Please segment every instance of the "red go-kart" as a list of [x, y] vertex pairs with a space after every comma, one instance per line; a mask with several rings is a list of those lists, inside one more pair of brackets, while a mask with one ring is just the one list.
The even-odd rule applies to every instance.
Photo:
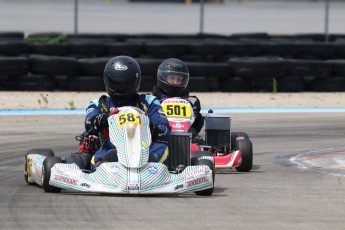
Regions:
[[[205, 144], [190, 143], [190, 153], [185, 154], [192, 158], [198, 155], [213, 156], [214, 158], [216, 168], [234, 168], [240, 172], [247, 172], [252, 169], [253, 161], [253, 150], [252, 143], [248, 135], [244, 132], [231, 132], [231, 119], [228, 115], [222, 114], [214, 114], [211, 109], [205, 116]], [[187, 100], [179, 98], [170, 98], [165, 100], [161, 103], [172, 130], [172, 137], [170, 142], [173, 142], [176, 149], [176, 141], [182, 140], [181, 145], [186, 145], [182, 143], [186, 141], [186, 136], [188, 137], [187, 142], [192, 140], [192, 134], [188, 131], [194, 121], [192, 106]], [[182, 158], [175, 156], [171, 156], [171, 159]], [[180, 159], [178, 163], [182, 163]], [[180, 152], [175, 150], [174, 152]]]

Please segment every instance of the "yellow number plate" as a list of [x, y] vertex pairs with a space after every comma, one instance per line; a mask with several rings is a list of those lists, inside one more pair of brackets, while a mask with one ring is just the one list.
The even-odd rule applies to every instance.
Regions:
[[192, 111], [191, 106], [190, 106], [186, 104], [171, 104], [167, 103], [162, 105], [164, 111], [167, 117], [177, 117], [186, 118], [191, 117], [192, 113]]
[[126, 112], [128, 113], [123, 113], [117, 117], [117, 121], [119, 125], [120, 128], [125, 125], [130, 124], [141, 125], [141, 119], [140, 114], [136, 113]]

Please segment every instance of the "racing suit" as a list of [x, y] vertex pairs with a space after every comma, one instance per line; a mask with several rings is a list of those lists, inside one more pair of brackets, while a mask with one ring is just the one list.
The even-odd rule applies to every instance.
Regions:
[[89, 134], [97, 134], [105, 136], [104, 141], [101, 148], [94, 153], [94, 162], [99, 162], [103, 161], [105, 156], [109, 150], [115, 149], [115, 146], [110, 142], [108, 133], [109, 131], [107, 127], [103, 128], [98, 128], [94, 125], [94, 121], [97, 116], [104, 114], [108, 114], [116, 108], [126, 106], [132, 106], [137, 107], [144, 111], [150, 121], [152, 141], [149, 152], [150, 152], [149, 161], [154, 162], [166, 163], [168, 155], [168, 150], [167, 146], [170, 134], [171, 128], [159, 102], [155, 96], [142, 94], [141, 95], [137, 94], [133, 99], [125, 102], [120, 102], [113, 98], [106, 96], [91, 101], [86, 110], [85, 129], [91, 133]]
[[[195, 96], [190, 96], [188, 90], [186, 90], [178, 97], [184, 99], [185, 99], [189, 101], [193, 109], [194, 117], [195, 115], [195, 120], [191, 127], [189, 131], [193, 132], [193, 138], [192, 142], [194, 143], [203, 142], [202, 138], [200, 141], [201, 137], [197, 135], [201, 130], [204, 125], [204, 118], [200, 112], [201, 108], [200, 100]], [[153, 96], [155, 96], [161, 101], [171, 97], [164, 92], [156, 85], [154, 86], [153, 87], [152, 92]], [[202, 144], [204, 143], [199, 143]]]

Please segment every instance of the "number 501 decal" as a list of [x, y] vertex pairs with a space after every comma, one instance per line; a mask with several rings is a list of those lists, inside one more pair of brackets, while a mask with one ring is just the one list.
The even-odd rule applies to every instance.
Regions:
[[167, 116], [180, 117], [190, 117], [191, 115], [191, 110], [190, 106], [183, 105], [179, 104], [165, 104], [163, 105], [162, 106], [164, 111]]
[[134, 113], [130, 113], [124, 113], [117, 117], [117, 121], [120, 127], [127, 124], [132, 124], [141, 125], [141, 119], [140, 114]]

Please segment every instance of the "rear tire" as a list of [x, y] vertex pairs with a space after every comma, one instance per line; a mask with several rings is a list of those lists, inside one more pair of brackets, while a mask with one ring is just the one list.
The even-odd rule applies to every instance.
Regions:
[[51, 168], [57, 163], [62, 163], [62, 161], [60, 157], [56, 157], [50, 156], [44, 159], [46, 160], [43, 161], [42, 176], [42, 186], [44, 191], [48, 193], [57, 193], [61, 192], [61, 188], [56, 187], [49, 184], [51, 173]]
[[24, 178], [26, 182], [27, 183], [31, 185], [36, 183], [32, 182], [29, 182], [28, 179], [28, 160], [27, 158], [29, 154], [39, 154], [47, 157], [50, 156], [54, 156], [54, 153], [52, 149], [32, 149], [25, 153], [24, 162]]
[[248, 139], [242, 139], [244, 140], [239, 140], [238, 139], [236, 148], [242, 152], [242, 162], [240, 166], [236, 167], [236, 170], [240, 172], [248, 172], [252, 169], [253, 161], [253, 155], [252, 142]]
[[196, 165], [207, 165], [212, 171], [213, 187], [208, 189], [203, 190], [195, 192], [197, 194], [195, 195], [207, 196], [211, 196], [213, 192], [214, 188], [215, 176], [215, 166], [213, 162], [209, 160], [205, 159], [201, 159], [196, 162]]

